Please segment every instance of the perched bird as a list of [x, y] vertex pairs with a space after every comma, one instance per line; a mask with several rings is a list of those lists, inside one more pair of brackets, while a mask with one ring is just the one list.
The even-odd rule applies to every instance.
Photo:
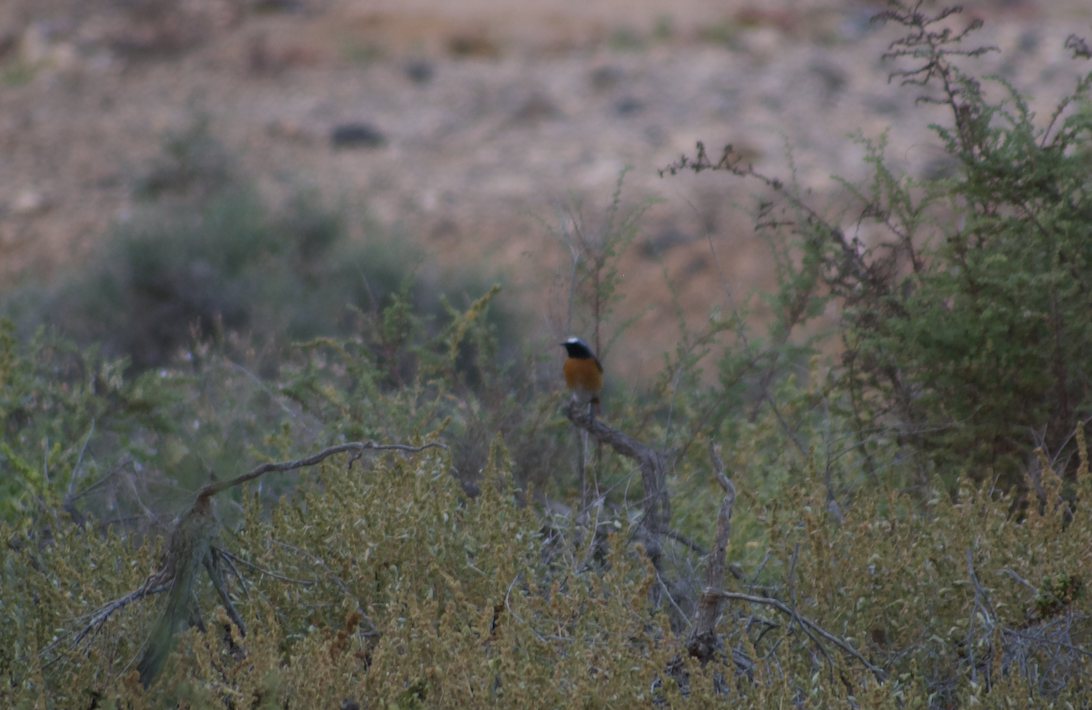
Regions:
[[596, 416], [600, 410], [600, 401], [599, 394], [602, 387], [603, 367], [585, 341], [577, 337], [572, 337], [560, 344], [566, 349], [567, 355], [563, 368], [565, 380], [574, 400], [581, 404], [589, 404], [591, 413]]

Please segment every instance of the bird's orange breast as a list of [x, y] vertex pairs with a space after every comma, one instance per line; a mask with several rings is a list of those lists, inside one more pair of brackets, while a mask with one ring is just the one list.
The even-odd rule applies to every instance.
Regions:
[[563, 372], [567, 386], [570, 390], [597, 393], [602, 387], [602, 368], [594, 358], [567, 358], [563, 365]]

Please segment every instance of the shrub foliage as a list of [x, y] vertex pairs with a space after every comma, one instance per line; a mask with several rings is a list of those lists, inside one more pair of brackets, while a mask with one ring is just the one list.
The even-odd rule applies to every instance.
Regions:
[[[1089, 415], [1092, 271], [1088, 267], [1092, 245], [1092, 193], [1089, 186], [1092, 72], [1084, 75], [1043, 125], [1023, 97], [1000, 77], [975, 78], [961, 70], [956, 60], [994, 51], [988, 47], [965, 49], [962, 41], [982, 23], [978, 19], [958, 34], [950, 29], [955, 7], [929, 16], [920, 3], [883, 12], [874, 19], [906, 28], [908, 35], [892, 43], [884, 58], [899, 64], [890, 77], [920, 94], [918, 100], [950, 108], [951, 124], [932, 126], [953, 164], [953, 177], [922, 180], [894, 173], [884, 161], [885, 136], [875, 141], [861, 138], [874, 173], [870, 184], [848, 187], [854, 200], [831, 217], [812, 209], [792, 185], [754, 172], [727, 147], [716, 163], [700, 147], [694, 158], [684, 157], [667, 170], [723, 170], [764, 183], [768, 193], [756, 212], [756, 228], [777, 243], [788, 243], [793, 253], [778, 300], [787, 308], [796, 306], [802, 321], [816, 317], [830, 300], [840, 308], [842, 357], [833, 385], [848, 396], [839, 406], [852, 417], [858, 436], [887, 427], [916, 454], [916, 484], [926, 487], [934, 470], [952, 480], [969, 464], [982, 476], [992, 467], [1008, 486], [1022, 482], [1022, 472], [1038, 465], [1032, 450], [1042, 445], [1055, 457], [1072, 457], [1072, 423]], [[1080, 60], [1092, 58], [1087, 43], [1073, 35], [1065, 43]], [[983, 84], [992, 84], [1005, 98], [991, 102]]]
[[[728, 661], [700, 664], [684, 655], [666, 609], [652, 604], [659, 573], [621, 529], [604, 537], [600, 554], [589, 563], [566, 545], [544, 545], [541, 520], [531, 508], [515, 504], [506, 452], [496, 444], [478, 497], [467, 499], [450, 472], [450, 453], [384, 454], [362, 464], [330, 459], [309, 475], [293, 497], [266, 507], [253, 489], [243, 496], [241, 524], [212, 538], [232, 559], [229, 587], [247, 634], [232, 624], [206, 578], [194, 590], [206, 622], [183, 633], [163, 671], [147, 689], [140, 684], [135, 662], [161, 608], [157, 603], [134, 601], [94, 627], [96, 609], [140, 586], [156, 561], [159, 542], [67, 524], [47, 539], [22, 536], [5, 526], [3, 651], [0, 660], [4, 706], [31, 707], [43, 696], [58, 707], [118, 706], [331, 707], [345, 700], [389, 707], [603, 707], [730, 702], [749, 708], [781, 702], [814, 707], [927, 707], [976, 702], [1000, 708], [1082, 701], [1089, 659], [1084, 647], [1092, 620], [1080, 583], [1092, 545], [1087, 503], [1092, 487], [1086, 461], [1079, 472], [1081, 505], [1055, 504], [1020, 521], [1010, 513], [1011, 500], [965, 479], [958, 503], [938, 495], [929, 516], [918, 515], [914, 498], [894, 490], [865, 492], [840, 520], [825, 511], [823, 486], [810, 478], [785, 488], [763, 521], [770, 558], [764, 593], [791, 599], [797, 612], [848, 642], [884, 671], [883, 683], [859, 663], [790, 619], [760, 605], [732, 604], [721, 623], [726, 641], [751, 661], [747, 674]], [[729, 587], [756, 594], [755, 565]], [[1061, 482], [1047, 467], [1046, 484], [1056, 494]]]

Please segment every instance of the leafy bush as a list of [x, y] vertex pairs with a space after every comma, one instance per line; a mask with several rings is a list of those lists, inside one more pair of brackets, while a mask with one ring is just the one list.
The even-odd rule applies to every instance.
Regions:
[[63, 341], [39, 335], [27, 348], [15, 339], [13, 323], [2, 319], [0, 326], [0, 459], [5, 469], [1, 480], [0, 519], [32, 507], [37, 498], [46, 509], [71, 508], [76, 481], [88, 472], [79, 470], [85, 463], [93, 476], [95, 467], [91, 456], [84, 456], [95, 427], [108, 428], [125, 407], [118, 404], [117, 396], [121, 380], [121, 364], [102, 361], [94, 350], [82, 352]]
[[229, 473], [244, 464], [255, 450], [262, 450], [268, 433], [287, 426], [297, 442], [314, 441], [314, 424], [303, 419], [242, 363], [231, 362], [207, 345], [194, 347], [179, 368], [128, 374], [125, 360], [104, 359], [96, 348], [82, 349], [44, 329], [24, 343], [15, 338], [11, 321], [0, 321], [0, 481], [4, 494], [0, 501], [0, 518], [11, 523], [23, 516], [25, 525], [58, 525], [64, 514], [81, 523], [89, 513], [106, 524], [121, 524], [131, 530], [160, 529], [169, 519], [159, 517], [189, 497], [189, 491], [216, 472]]
[[[668, 169], [725, 170], [764, 182], [770, 194], [757, 211], [756, 228], [787, 248], [788, 274], [776, 299], [797, 310], [801, 323], [821, 313], [826, 302], [841, 306], [842, 363], [830, 385], [846, 398], [830, 402], [853, 420], [860, 439], [884, 428], [915, 456], [914, 480], [924, 491], [936, 470], [951, 486], [966, 465], [981, 478], [992, 468], [1006, 487], [1024, 484], [1024, 472], [1038, 466], [1031, 449], [1043, 445], [1055, 460], [1072, 459], [1072, 423], [1092, 416], [1089, 399], [1092, 273], [1087, 267], [1092, 256], [1092, 185], [1088, 181], [1092, 123], [1089, 101], [1092, 73], [1084, 75], [1043, 126], [1037, 123], [1025, 100], [1000, 78], [988, 78], [1008, 96], [991, 103], [979, 80], [958, 68], [958, 57], [982, 55], [991, 48], [962, 49], [960, 42], [982, 22], [978, 20], [957, 34], [946, 25], [958, 8], [927, 16], [920, 7], [897, 4], [877, 19], [905, 27], [909, 34], [893, 43], [884, 58], [911, 62], [891, 75], [922, 94], [919, 100], [951, 108], [952, 124], [934, 128], [957, 167], [953, 178], [920, 180], [893, 173], [884, 162], [885, 138], [862, 141], [874, 170], [870, 185], [849, 186], [857, 205], [844, 205], [833, 219], [810, 207], [791, 184], [755, 173], [727, 149], [714, 164], [702, 149]], [[850, 215], [859, 230], [877, 234], [866, 243], [836, 224]], [[1066, 45], [1080, 57], [1092, 58], [1084, 41], [1071, 35]]]

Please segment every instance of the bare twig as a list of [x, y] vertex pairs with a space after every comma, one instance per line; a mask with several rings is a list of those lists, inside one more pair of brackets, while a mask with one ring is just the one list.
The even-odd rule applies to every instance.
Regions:
[[124, 470], [126, 466], [133, 462], [126, 456], [108, 471], [97, 479], [72, 495], [66, 496], [66, 502], [74, 507], [74, 502], [92, 491], [102, 485], [112, 477]]
[[972, 555], [970, 546], [966, 550], [966, 555], [969, 574], [973, 584], [975, 595], [975, 599], [968, 626], [966, 647], [970, 664], [970, 679], [972, 683], [977, 683], [977, 665], [974, 652], [974, 635], [976, 619], [979, 611], [981, 611], [987, 623], [990, 624], [990, 616], [981, 602], [982, 592], [973, 568]]
[[595, 510], [595, 516], [589, 529], [588, 540], [588, 547], [583, 560], [579, 569], [586, 569], [595, 552], [598, 533], [599, 519], [600, 512], [602, 511], [603, 503], [602, 499], [597, 498], [593, 506]]
[[239, 631], [240, 635], [246, 635], [246, 627], [229, 594], [221, 572], [219, 561], [221, 557], [220, 551], [215, 547], [210, 546], [209, 554], [204, 557], [204, 565], [231, 621]]
[[1006, 568], [999, 569], [997, 573], [1004, 573], [1008, 575], [1018, 582], [1037, 594], [1039, 593], [1039, 589], [1034, 585], [1014, 571]]
[[307, 457], [291, 461], [263, 463], [250, 471], [231, 480], [211, 483], [198, 493], [198, 497], [211, 497], [223, 491], [254, 479], [269, 472], [279, 472], [293, 470], [317, 464], [329, 457], [339, 453], [350, 452], [354, 455], [349, 462], [349, 466], [367, 450], [392, 450], [406, 452], [418, 452], [433, 447], [444, 448], [443, 443], [431, 442], [418, 447], [399, 444], [390, 444], [384, 445], [370, 442], [352, 442], [331, 446]]
[[82, 446], [76, 462], [72, 469], [66, 495], [67, 500], [72, 498], [74, 486], [78, 476], [78, 472], [88, 445], [94, 432], [95, 426], [95, 421], [93, 418], [87, 436]]
[[357, 603], [358, 611], [371, 627], [374, 631], [377, 627], [366, 614], [363, 606], [352, 594], [349, 588], [343, 580], [334, 573], [324, 561], [307, 551], [284, 542], [276, 540], [271, 540], [273, 543], [292, 551], [311, 560], [316, 565], [322, 568], [339, 589], [348, 597], [352, 598]]
[[799, 542], [794, 544], [793, 553], [790, 563], [788, 575], [788, 584], [790, 593], [792, 616], [792, 620], [796, 622], [804, 632], [812, 641], [826, 660], [832, 676], [833, 676], [833, 662], [825, 648], [819, 641], [808, 627], [800, 622], [800, 618], [797, 609], [797, 602], [795, 584], [795, 567], [797, 563], [799, 550]]
[[692, 629], [693, 626], [691, 621], [679, 606], [675, 600], [669, 588], [664, 580], [658, 570], [654, 570], [657, 581], [662, 589], [663, 593], [672, 607], [687, 626]]
[[[157, 594], [169, 588], [169, 581], [165, 581], [161, 573], [157, 572], [149, 576], [140, 587], [119, 598], [104, 604], [91, 613], [85, 626], [73, 637], [70, 648], [74, 649], [91, 632], [96, 630], [104, 624], [111, 614], [123, 608], [130, 603], [146, 596]], [[43, 652], [50, 650], [51, 646], [43, 650]]]
[[794, 621], [809, 628], [841, 649], [846, 653], [854, 657], [874, 675], [878, 682], [884, 682], [887, 678], [887, 673], [870, 662], [846, 641], [825, 630], [812, 620], [800, 615], [783, 602], [775, 598], [732, 592], [721, 592], [720, 596], [726, 600], [733, 600], [773, 607], [790, 617]]
[[663, 532], [664, 537], [672, 539], [691, 550], [702, 557], [709, 555], [710, 551], [703, 546], [698, 542], [673, 529], [665, 529]]
[[1002, 630], [1005, 634], [1036, 643], [1046, 645], [1050, 645], [1082, 655], [1092, 658], [1092, 651], [1075, 645], [1052, 639], [1039, 637], [1029, 634], [1020, 632], [1005, 626]]
[[752, 590], [755, 588], [758, 578], [765, 567], [771, 556], [771, 552], [767, 549], [762, 560], [752, 576], [748, 586]]
[[299, 423], [310, 432], [315, 433], [310, 425], [302, 421], [301, 417], [288, 406], [284, 402], [285, 397], [275, 392], [257, 375], [247, 368], [238, 363], [225, 358], [230, 365], [235, 369], [243, 373], [276, 402], [279, 408]]
[[269, 570], [248, 561], [224, 549], [217, 549], [218, 553], [224, 556], [227, 560], [240, 563], [245, 566], [261, 574], [281, 582], [305, 585], [312, 585], [316, 584], [316, 580], [295, 579], [279, 575]]

